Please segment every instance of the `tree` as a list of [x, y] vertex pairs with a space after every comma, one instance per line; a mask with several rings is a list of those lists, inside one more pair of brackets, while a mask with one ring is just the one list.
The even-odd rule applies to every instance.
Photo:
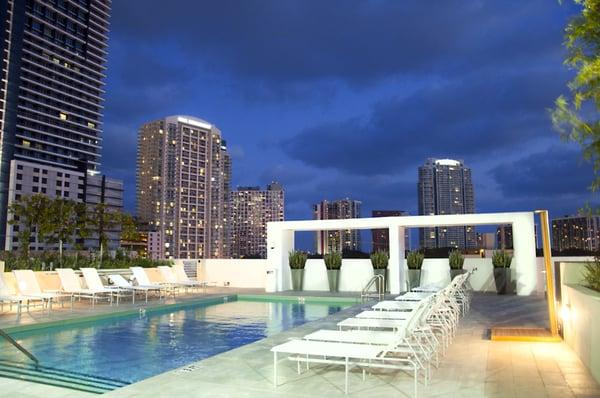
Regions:
[[73, 201], [61, 198], [56, 198], [51, 203], [51, 214], [50, 214], [52, 229], [51, 240], [59, 242], [59, 260], [62, 265], [63, 249], [63, 244], [72, 242], [79, 224], [77, 209], [77, 204]]
[[564, 63], [577, 72], [574, 78], [568, 83], [569, 95], [561, 95], [555, 102], [555, 107], [552, 111], [552, 120], [555, 127], [565, 139], [578, 143], [582, 148], [584, 158], [592, 163], [595, 176], [591, 186], [592, 191], [596, 191], [600, 186], [600, 119], [598, 115], [600, 108], [600, 0], [573, 0], [575, 4], [582, 7], [581, 13], [570, 20], [565, 29], [565, 46], [568, 52]]
[[12, 225], [19, 225], [19, 230], [18, 237], [23, 256], [26, 258], [29, 256], [30, 240], [33, 233], [36, 242], [45, 241], [47, 236], [52, 232], [52, 223], [50, 218], [51, 212], [51, 201], [47, 196], [39, 194], [28, 196], [23, 196], [18, 200], [13, 201], [8, 209], [13, 218], [8, 222]]
[[130, 253], [133, 249], [133, 242], [140, 240], [140, 234], [137, 227], [136, 221], [134, 217], [127, 213], [121, 213], [119, 219], [120, 224], [121, 228], [121, 240], [131, 242], [130, 249]]
[[108, 242], [108, 238], [107, 231], [113, 230], [118, 225], [120, 217], [120, 213], [113, 210], [111, 211], [105, 203], [98, 203], [93, 207], [89, 213], [88, 223], [93, 231], [96, 233], [99, 241], [100, 261], [100, 266], [101, 266], [104, 249]]

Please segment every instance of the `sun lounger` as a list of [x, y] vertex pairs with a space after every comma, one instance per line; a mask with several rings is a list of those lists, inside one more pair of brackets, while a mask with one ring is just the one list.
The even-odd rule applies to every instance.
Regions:
[[128, 291], [115, 286], [105, 286], [96, 268], [81, 268], [81, 271], [84, 277], [84, 279], [88, 288], [98, 293], [110, 295], [111, 299], [111, 303], [114, 297], [118, 306], [119, 300], [122, 297], [128, 297], [127, 293]]
[[167, 283], [161, 284], [151, 283], [146, 272], [142, 267], [130, 267], [130, 271], [131, 270], [136, 281], [138, 286], [146, 287], [156, 289], [162, 289], [166, 293], [170, 293], [174, 295], [175, 291], [174, 287]]
[[176, 287], [191, 288], [196, 288], [201, 286], [196, 282], [191, 281], [187, 282], [182, 282], [178, 281], [176, 275], [171, 267], [167, 266], [158, 266], [157, 268], [161, 274], [163, 279], [166, 283]]
[[46, 303], [49, 311], [52, 309], [53, 300], [60, 300], [62, 305], [64, 298], [70, 298], [72, 308], [73, 300], [73, 294], [65, 294], [53, 292], [43, 292], [41, 289], [33, 271], [31, 270], [13, 270], [13, 274], [17, 282], [17, 286], [21, 295], [39, 299], [44, 303]]
[[195, 286], [203, 287], [205, 290], [209, 283], [205, 281], [199, 281], [190, 279], [187, 274], [183, 265], [181, 264], [175, 264], [171, 266], [171, 267], [175, 276], [177, 281], [183, 283], [190, 283], [195, 284]]
[[20, 314], [22, 310], [22, 304], [25, 303], [28, 311], [31, 302], [37, 301], [42, 302], [42, 300], [40, 299], [15, 293], [14, 291], [10, 291], [4, 279], [2, 271], [0, 273], [0, 311], [4, 311], [4, 305], [7, 304], [9, 305], [9, 310], [12, 311], [13, 304], [17, 304], [17, 314]]
[[89, 287], [84, 289], [81, 286], [79, 278], [71, 268], [57, 268], [56, 271], [58, 273], [62, 288], [62, 292], [73, 295], [78, 298], [89, 298], [91, 306], [94, 306], [98, 298], [102, 297], [106, 298], [112, 303], [112, 295], [103, 289], [101, 290], [97, 290]]
[[145, 302], [149, 301], [148, 300], [148, 292], [158, 292], [159, 296], [159, 300], [163, 298], [163, 292], [164, 288], [160, 286], [154, 287], [133, 285], [126, 280], [122, 275], [114, 274], [110, 274], [109, 278], [114, 285], [122, 289], [131, 290], [133, 297], [133, 303], [135, 300], [135, 295], [137, 292], [141, 292], [145, 293]]
[[400, 301], [420, 301], [429, 297], [434, 294], [430, 292], [409, 292], [402, 295], [395, 297], [395, 300]]

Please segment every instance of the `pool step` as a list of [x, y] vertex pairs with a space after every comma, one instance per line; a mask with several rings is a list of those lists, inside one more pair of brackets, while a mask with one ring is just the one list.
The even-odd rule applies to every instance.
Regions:
[[92, 393], [101, 394], [128, 385], [128, 382], [106, 378], [93, 376], [44, 366], [36, 366], [32, 364], [26, 364], [4, 361], [0, 361], [0, 377], [3, 377], [22, 380], [65, 388]]

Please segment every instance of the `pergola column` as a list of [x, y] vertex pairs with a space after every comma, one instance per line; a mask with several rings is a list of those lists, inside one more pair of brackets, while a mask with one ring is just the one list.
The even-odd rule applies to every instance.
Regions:
[[534, 213], [519, 213], [514, 218], [512, 223], [513, 245], [514, 253], [511, 267], [516, 271], [516, 291], [517, 295], [530, 295], [536, 292], [537, 279], [535, 230]]
[[389, 259], [388, 268], [389, 288], [391, 294], [399, 294], [402, 292], [406, 291], [406, 279], [407, 277], [405, 269], [405, 241], [404, 237], [405, 233], [405, 228], [396, 226], [390, 226], [388, 231], [389, 237]]

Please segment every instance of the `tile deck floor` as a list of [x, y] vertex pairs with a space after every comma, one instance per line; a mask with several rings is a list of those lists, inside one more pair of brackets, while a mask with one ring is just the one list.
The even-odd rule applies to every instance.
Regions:
[[[529, 327], [544, 327], [546, 320], [545, 300], [539, 298], [478, 294], [474, 297], [471, 311], [461, 322], [457, 336], [438, 369], [433, 370], [430, 386], [419, 385], [419, 397], [600, 397], [600, 387], [574, 353], [563, 343], [491, 342], [488, 337], [491, 326], [514, 325]], [[328, 317], [178, 369], [161, 374], [107, 394], [107, 398], [155, 397], [288, 397], [343, 396], [344, 368], [337, 366], [312, 365], [310, 370], [297, 375], [295, 363], [285, 359], [279, 360], [279, 386], [276, 390], [272, 385], [273, 369], [271, 347], [293, 337], [300, 337], [320, 328], [334, 328], [337, 321], [360, 311], [364, 305], [350, 308]], [[412, 378], [400, 372], [373, 370], [364, 382], [360, 371], [356, 369], [350, 374], [350, 397], [410, 397], [412, 392]], [[0, 396], [21, 397], [83, 397], [87, 394], [0, 378]]]

